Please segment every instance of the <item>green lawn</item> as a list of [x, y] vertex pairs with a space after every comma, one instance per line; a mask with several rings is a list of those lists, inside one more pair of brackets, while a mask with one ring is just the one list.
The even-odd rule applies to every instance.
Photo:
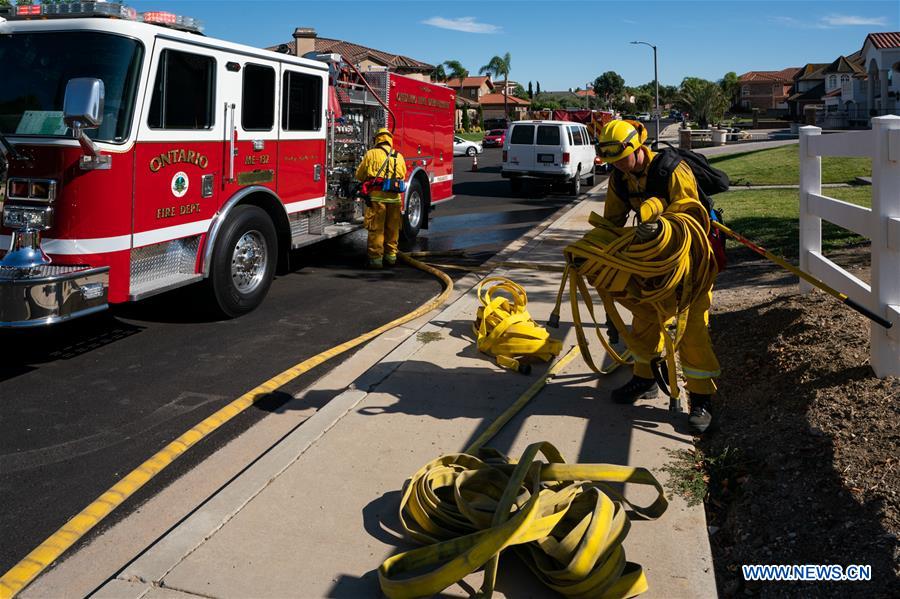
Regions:
[[[714, 196], [715, 206], [723, 210], [725, 225], [774, 253], [783, 257], [794, 258], [798, 257], [799, 235], [799, 191], [790, 189], [732, 191]], [[850, 231], [823, 221], [822, 234], [823, 251], [864, 243], [866, 239]], [[871, 186], [829, 188], [822, 191], [824, 195], [867, 207], [871, 206]], [[752, 252], [734, 240], [727, 240], [729, 252], [741, 257], [753, 256]]]
[[[733, 185], [749, 185], [799, 184], [799, 152], [798, 145], [788, 145], [775, 148], [710, 157], [710, 161], [715, 167], [725, 171], [729, 176]], [[852, 183], [857, 176], [871, 176], [871, 160], [867, 158], [823, 157], [822, 161], [822, 183]]]
[[466, 140], [475, 142], [482, 141], [484, 137], [484, 132], [468, 133], [457, 133], [456, 135]]

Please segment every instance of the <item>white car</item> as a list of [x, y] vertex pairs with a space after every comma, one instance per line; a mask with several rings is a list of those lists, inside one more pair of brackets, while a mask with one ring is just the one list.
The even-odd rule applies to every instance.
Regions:
[[652, 120], [652, 117], [650, 113], [646, 112], [642, 113], [638, 113], [638, 120], [644, 122], [648, 122]]
[[483, 147], [481, 143], [466, 140], [454, 135], [453, 152], [454, 156], [473, 156], [477, 154], [483, 153]]
[[556, 183], [565, 183], [570, 193], [577, 196], [581, 193], [582, 182], [593, 184], [596, 150], [586, 125], [578, 123], [546, 120], [512, 122], [503, 147], [501, 176], [510, 180], [513, 193], [521, 192], [524, 180], [541, 179]]

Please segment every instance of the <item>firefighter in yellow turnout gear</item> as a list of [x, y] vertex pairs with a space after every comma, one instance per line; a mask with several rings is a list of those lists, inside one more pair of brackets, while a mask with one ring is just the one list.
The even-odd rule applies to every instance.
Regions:
[[363, 183], [362, 192], [370, 198], [366, 201], [365, 226], [368, 232], [367, 254], [369, 267], [379, 269], [384, 265], [393, 266], [396, 262], [400, 229], [402, 225], [401, 199], [407, 172], [404, 157], [393, 149], [392, 133], [387, 128], [382, 128], [375, 132], [373, 148], [367, 151], [356, 172], [356, 179]]
[[[603, 126], [599, 147], [600, 158], [615, 167], [608, 189], [603, 216], [617, 226], [625, 226], [630, 211], [647, 214], [660, 209], [665, 214], [670, 208], [693, 216], [708, 233], [709, 219], [705, 207], [700, 203], [697, 182], [689, 166], [683, 161], [668, 175], [667, 198], [649, 198], [646, 194], [648, 167], [656, 154], [646, 145], [647, 132], [639, 122], [615, 120]], [[696, 432], [704, 432], [711, 422], [710, 400], [716, 389], [713, 379], [721, 373], [719, 363], [713, 351], [708, 329], [708, 313], [711, 301], [714, 276], [709, 279], [709, 289], [696, 294], [688, 309], [688, 317], [678, 349], [678, 355], [690, 400], [689, 426]], [[616, 298], [618, 302], [633, 314], [629, 348], [634, 356], [633, 378], [623, 386], [613, 391], [612, 398], [619, 403], [632, 403], [638, 399], [655, 397], [659, 388], [653, 377], [651, 363], [663, 350], [664, 342], [658, 313], [645, 303]], [[640, 223], [635, 233], [635, 241], [645, 243], [651, 241], [661, 233], [661, 223], [655, 219]], [[673, 319], [676, 315], [673, 303], [673, 314], [662, 315]], [[619, 197], [627, 187], [629, 197]]]

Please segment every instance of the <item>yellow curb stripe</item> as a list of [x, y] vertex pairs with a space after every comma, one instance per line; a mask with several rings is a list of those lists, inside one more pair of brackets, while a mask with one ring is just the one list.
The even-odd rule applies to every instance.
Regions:
[[412, 266], [433, 275], [442, 281], [444, 288], [440, 294], [410, 313], [310, 358], [273, 377], [230, 403], [202, 421], [170, 443], [127, 475], [71, 519], [0, 578], [0, 599], [11, 599], [29, 584], [63, 553], [122, 503], [191, 447], [266, 395], [328, 360], [366, 342], [391, 329], [411, 321], [442, 305], [453, 291], [453, 282], [446, 274], [401, 253], [400, 258]]

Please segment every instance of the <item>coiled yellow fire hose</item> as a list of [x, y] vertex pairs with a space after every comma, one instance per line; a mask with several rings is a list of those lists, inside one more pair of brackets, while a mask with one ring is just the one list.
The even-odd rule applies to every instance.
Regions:
[[595, 213], [588, 218], [594, 228], [564, 251], [567, 264], [553, 314], [558, 315], [563, 293], [568, 282], [569, 296], [578, 343], [586, 362], [593, 371], [600, 372], [592, 361], [579, 309], [579, 294], [593, 320], [597, 335], [608, 354], [618, 363], [624, 364], [627, 359], [617, 353], [600, 332], [587, 285], [596, 289], [611, 320], [629, 347], [634, 347], [632, 339], [615, 303], [617, 299], [650, 305], [656, 312], [663, 335], [672, 405], [677, 405], [679, 395], [675, 355], [684, 333], [690, 306], [700, 295], [708, 292], [716, 275], [716, 265], [707, 236], [709, 221], [706, 211], [695, 200], [681, 200], [671, 204], [666, 212], [659, 215], [662, 230], [656, 238], [644, 243], [636, 241], [634, 227], [619, 227]]
[[561, 341], [551, 338], [547, 330], [536, 324], [527, 310], [527, 295], [525, 289], [516, 283], [504, 277], [495, 276], [483, 279], [477, 286], [477, 294], [482, 306], [478, 308], [473, 330], [477, 337], [477, 347], [481, 352], [494, 356], [499, 366], [528, 374], [532, 368], [527, 359], [535, 359], [547, 362], [559, 354], [562, 348]]
[[[391, 599], [431, 596], [484, 566], [484, 581], [478, 597], [490, 598], [493, 592], [500, 552], [511, 546], [543, 583], [566, 597], [596, 599], [632, 597], [647, 590], [647, 581], [640, 566], [626, 561], [622, 543], [630, 527], [623, 504], [644, 518], [659, 518], [668, 506], [661, 486], [647, 469], [603, 464], [567, 464], [554, 446], [544, 441], [530, 445], [518, 461], [493, 450], [483, 448], [476, 457], [467, 453], [445, 455], [427, 464], [410, 479], [402, 497], [400, 516], [405, 531], [412, 539], [429, 545], [390, 557], [378, 570], [382, 591]], [[608, 483], [626, 483], [654, 486], [658, 494], [646, 508], [629, 502]], [[540, 452], [546, 461], [537, 459]]]

